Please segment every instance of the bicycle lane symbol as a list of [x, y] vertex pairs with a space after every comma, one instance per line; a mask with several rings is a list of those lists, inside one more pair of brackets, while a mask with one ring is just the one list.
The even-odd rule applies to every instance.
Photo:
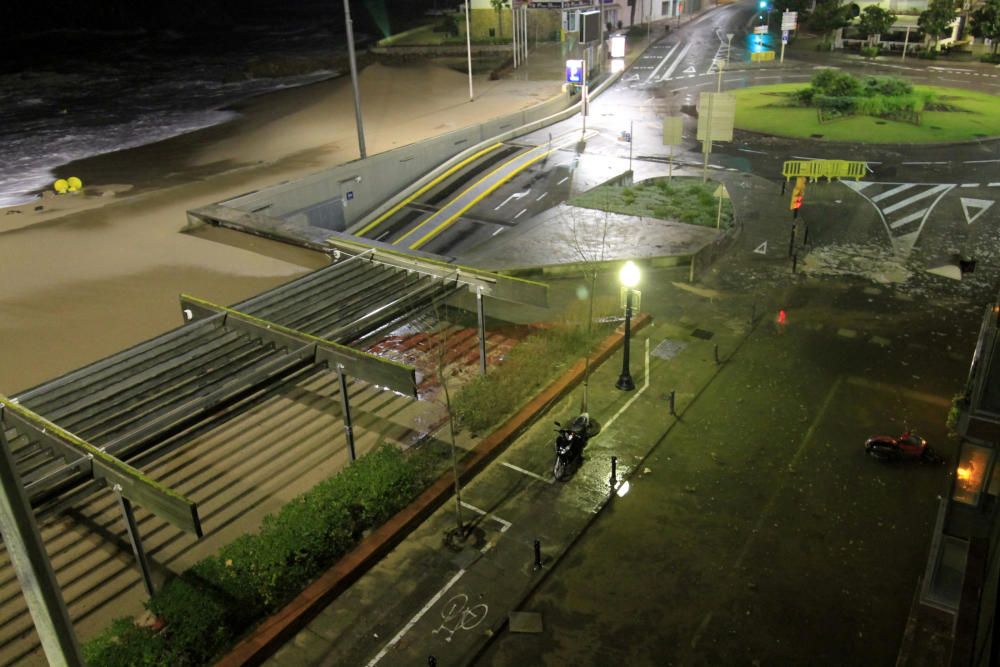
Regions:
[[441, 610], [442, 622], [438, 628], [432, 631], [432, 634], [446, 634], [445, 641], [450, 642], [454, 634], [460, 630], [469, 631], [478, 626], [485, 618], [488, 613], [488, 605], [481, 603], [468, 607], [468, 595], [462, 593], [454, 596], [447, 601]]

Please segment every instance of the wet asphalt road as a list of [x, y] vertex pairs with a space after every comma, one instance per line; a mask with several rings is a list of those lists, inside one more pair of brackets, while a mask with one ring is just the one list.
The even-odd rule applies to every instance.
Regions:
[[[538, 635], [503, 633], [475, 664], [488, 665], [739, 665], [893, 665], [916, 584], [924, 568], [939, 496], [946, 491], [948, 468], [916, 465], [885, 466], [863, 454], [862, 444], [869, 435], [916, 428], [946, 456], [955, 456], [955, 443], [947, 438], [944, 423], [952, 394], [960, 390], [975, 339], [979, 309], [966, 307], [987, 293], [972, 287], [957, 291], [945, 280], [920, 288], [881, 287], [850, 277], [816, 279], [788, 274], [778, 263], [754, 266], [736, 261], [703, 283], [718, 294], [698, 307], [679, 308], [654, 290], [669, 274], [650, 274], [643, 304], [657, 319], [711, 330], [733, 324], [755, 307], [762, 319], [744, 346], [733, 352], [719, 375], [684, 414], [681, 423], [664, 438], [655, 413], [636, 416], [657, 445], [626, 497], [615, 500], [521, 609], [542, 612], [546, 631]], [[780, 308], [788, 313], [788, 325], [779, 328], [772, 319]]]

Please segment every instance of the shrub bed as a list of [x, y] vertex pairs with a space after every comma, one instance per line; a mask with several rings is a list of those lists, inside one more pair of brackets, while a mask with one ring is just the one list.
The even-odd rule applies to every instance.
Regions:
[[430, 445], [405, 453], [386, 443], [332, 477], [288, 503], [278, 513], [266, 517], [258, 534], [243, 535], [221, 549], [218, 554], [204, 559], [159, 590], [147, 603], [149, 610], [166, 623], [162, 631], [135, 625], [131, 618], [117, 618], [104, 632], [83, 646], [86, 664], [114, 667], [153, 666], [174, 667], [206, 664], [235, 642], [250, 627], [288, 601], [360, 540], [365, 531], [377, 526], [407, 505], [438, 475], [447, 453]]
[[478, 376], [460, 390], [452, 402], [453, 413], [458, 425], [468, 429], [473, 433], [481, 433], [500, 422], [515, 411], [560, 369], [581, 358], [607, 331], [606, 327], [596, 328], [590, 336], [582, 327], [562, 324], [533, 333], [512, 350], [503, 363], [493, 368], [485, 375]]
[[[627, 187], [611, 184], [602, 185], [586, 192], [570, 201], [571, 205], [637, 216], [645, 216], [703, 226], [716, 227], [719, 200], [712, 195], [719, 185], [713, 182], [703, 183], [698, 178], [676, 177], [669, 181], [664, 178], [651, 179]], [[723, 201], [721, 227], [728, 227], [732, 219], [732, 208], [729, 199]]]

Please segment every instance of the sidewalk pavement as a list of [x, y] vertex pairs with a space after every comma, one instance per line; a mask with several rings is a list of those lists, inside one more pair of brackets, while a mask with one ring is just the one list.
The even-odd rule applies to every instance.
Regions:
[[[637, 389], [626, 393], [614, 388], [622, 357], [617, 354], [594, 371], [590, 384], [590, 413], [601, 425], [601, 432], [588, 443], [583, 463], [568, 482], [552, 481], [552, 420], [567, 421], [579, 411], [580, 388], [565, 398], [462, 490], [464, 520], [474, 522], [473, 537], [457, 552], [443, 545], [444, 534], [456, 525], [455, 505], [449, 500], [391, 553], [326, 608], [264, 664], [279, 666], [333, 665], [424, 665], [432, 655], [438, 665], [470, 664], [500, 630], [538, 632], [545, 626], [538, 616], [510, 617], [600, 513], [616, 502], [611, 483], [611, 457], [617, 457], [618, 494], [627, 494], [629, 477], [644, 474], [643, 462], [722, 367], [714, 361], [718, 345], [722, 365], [748, 335], [750, 310], [740, 320], [741, 303], [723, 310], [709, 295], [692, 293], [674, 281], [682, 271], [662, 270], [648, 274], [649, 289], [657, 291], [649, 306], [664, 317], [637, 335], [632, 344], [632, 372]], [[534, 567], [534, 540], [540, 543], [541, 568]], [[669, 394], [676, 389], [676, 417], [670, 414]]]

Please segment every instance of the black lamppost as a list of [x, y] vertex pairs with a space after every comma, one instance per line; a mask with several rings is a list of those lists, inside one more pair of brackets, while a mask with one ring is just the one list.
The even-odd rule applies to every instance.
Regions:
[[633, 288], [639, 283], [640, 273], [638, 266], [633, 261], [627, 261], [619, 273], [619, 279], [626, 292], [625, 323], [622, 371], [615, 386], [621, 391], [630, 391], [635, 389], [635, 385], [629, 369], [632, 306]]

